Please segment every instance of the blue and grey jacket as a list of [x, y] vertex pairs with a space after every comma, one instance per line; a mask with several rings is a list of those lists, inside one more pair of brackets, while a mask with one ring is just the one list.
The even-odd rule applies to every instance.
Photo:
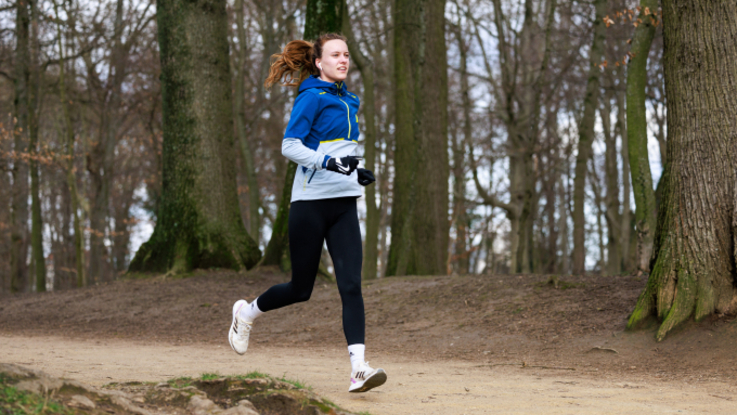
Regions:
[[291, 114], [282, 145], [282, 154], [299, 165], [293, 185], [291, 201], [324, 199], [362, 195], [362, 190], [357, 181], [357, 172], [349, 176], [325, 170], [327, 160], [331, 157], [342, 157], [356, 154], [358, 137], [358, 112], [360, 101], [357, 96], [347, 91], [344, 82], [332, 83], [326, 82], [315, 76], [311, 76], [301, 83]]

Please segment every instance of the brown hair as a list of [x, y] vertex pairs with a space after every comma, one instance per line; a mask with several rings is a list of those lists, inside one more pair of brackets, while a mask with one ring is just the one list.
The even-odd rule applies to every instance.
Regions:
[[290, 42], [286, 45], [281, 53], [271, 55], [271, 63], [268, 77], [265, 81], [264, 85], [268, 89], [275, 84], [281, 82], [283, 86], [297, 86], [310, 75], [319, 75], [319, 71], [315, 62], [316, 59], [321, 58], [324, 44], [330, 40], [340, 40], [347, 42], [345, 37], [336, 33], [321, 34], [314, 43], [302, 40], [295, 40]]

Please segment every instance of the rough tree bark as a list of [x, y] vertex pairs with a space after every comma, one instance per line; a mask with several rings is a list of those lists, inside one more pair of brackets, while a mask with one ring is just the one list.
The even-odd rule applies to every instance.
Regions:
[[[288, 251], [288, 223], [292, 186], [297, 167], [296, 163], [290, 161], [287, 165], [285, 179], [282, 189], [282, 193], [272, 231], [272, 236], [265, 250], [263, 259], [258, 265], [278, 265], [283, 269], [290, 268], [285, 263], [289, 264]], [[339, 32], [342, 24], [341, 17], [341, 0], [308, 0], [306, 10], [306, 19], [303, 39], [310, 40], [315, 40], [319, 35], [324, 33]]]
[[227, 36], [226, 0], [205, 0], [194, 3], [182, 0], [162, 0], [157, 3], [158, 36], [160, 47], [164, 141], [163, 156], [163, 186], [156, 226], [152, 238], [140, 248], [130, 265], [129, 271], [158, 272], [185, 272], [195, 268], [217, 268], [240, 269], [254, 267], [260, 256], [259, 248], [248, 234], [241, 219], [236, 187], [231, 90]]
[[627, 71], [626, 93], [627, 101], [626, 109], [627, 117], [627, 136], [632, 183], [636, 207], [635, 214], [637, 238], [636, 264], [639, 272], [646, 273], [650, 271], [650, 265], [656, 221], [656, 202], [649, 162], [648, 147], [646, 105], [647, 65], [649, 52], [656, 29], [655, 25], [657, 17], [652, 14], [657, 11], [658, 0], [641, 0], [640, 5], [642, 9], [639, 19], [643, 22], [635, 29], [635, 33], [632, 39], [631, 56]]
[[387, 275], [445, 275], [449, 232], [448, 209], [448, 180], [449, 174], [447, 128], [447, 68], [444, 32], [444, 12], [445, 0], [397, 0], [393, 13], [394, 20], [395, 80], [395, 176], [393, 192], [391, 247], [388, 260]]
[[737, 23], [733, 17], [737, 15], [737, 1], [682, 0], [664, 0], [662, 4], [665, 48], [664, 60], [668, 118], [668, 163], [664, 170], [663, 197], [656, 228], [651, 272], [647, 285], [629, 319], [628, 328], [635, 328], [649, 316], [656, 315], [662, 322], [655, 337], [661, 341], [671, 329], [692, 316], [698, 321], [715, 312], [725, 313], [737, 307], [737, 290], [735, 286], [735, 248], [737, 240], [736, 166], [737, 129], [734, 122], [737, 117], [737, 73], [733, 64], [737, 58]]
[[591, 156], [595, 122], [600, 93], [600, 76], [601, 70], [600, 65], [602, 60], [606, 26], [603, 21], [608, 9], [606, 0], [594, 0], [595, 13], [593, 42], [589, 54], [589, 70], [585, 95], [583, 114], [579, 128], [578, 152], [576, 159], [573, 199], [574, 204], [573, 215], [573, 243], [572, 273], [581, 274], [585, 272], [585, 259], [586, 255], [585, 244], [585, 219], [584, 208], [585, 190], [588, 160]]

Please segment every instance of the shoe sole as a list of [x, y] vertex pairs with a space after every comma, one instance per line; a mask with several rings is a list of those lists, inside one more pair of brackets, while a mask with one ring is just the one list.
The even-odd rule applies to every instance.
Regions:
[[382, 369], [377, 369], [377, 372], [365, 381], [361, 387], [354, 390], [350, 390], [349, 392], [354, 393], [358, 393], [365, 392], [382, 385], [386, 382], [387, 378], [386, 372]]
[[[235, 321], [237, 313], [238, 313], [243, 306], [242, 304], [236, 311], [235, 303], [234, 305], [232, 321], [229, 329], [229, 333], [228, 337], [229, 343], [233, 351], [234, 351], [238, 354], [241, 355], [245, 354], [245, 352], [241, 353], [236, 350], [232, 342], [233, 328], [235, 325], [236, 321]], [[249, 304], [244, 300], [239, 300], [236, 304], [240, 301], [242, 301], [246, 304]]]

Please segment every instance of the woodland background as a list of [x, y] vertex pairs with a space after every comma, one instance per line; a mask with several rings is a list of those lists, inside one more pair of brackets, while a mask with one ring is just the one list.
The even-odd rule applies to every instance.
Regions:
[[[441, 273], [600, 273], [610, 275], [648, 271], [649, 253], [641, 235], [654, 232], [634, 215], [638, 184], [631, 180], [631, 151], [627, 140], [626, 67], [635, 60], [644, 61], [646, 135], [644, 160], [652, 172], [656, 200], [661, 167], [666, 159], [666, 112], [664, 91], [662, 25], [656, 8], [645, 10], [639, 2], [622, 0], [566, 2], [550, 0], [448, 0], [442, 4], [445, 47], [425, 51], [447, 62], [447, 160], [440, 159], [449, 173], [447, 183], [437, 183], [447, 195], [447, 251]], [[138, 246], [147, 239], [156, 220], [162, 180], [162, 102], [155, 2], [143, 0], [82, 1], [78, 0], [0, 1], [0, 291], [16, 292], [65, 289], [113, 280], [126, 272]], [[290, 87], [263, 88], [271, 56], [291, 40], [303, 37], [306, 0], [259, 1], [236, 0], [227, 3], [230, 64], [235, 124], [232, 129], [237, 155], [238, 196], [243, 224], [263, 252], [269, 242], [282, 194], [287, 163], [281, 152], [281, 140], [296, 92]], [[378, 179], [361, 201], [361, 221], [369, 245], [365, 249], [364, 279], [404, 273], [388, 266], [392, 240], [392, 209], [398, 176], [423, 181], [397, 153], [396, 93], [395, 58], [412, 50], [396, 50], [393, 0], [349, 0], [343, 22], [351, 47], [352, 65], [347, 84], [362, 100], [362, 141], [371, 127], [373, 168]], [[647, 58], [632, 51], [635, 29], [649, 24], [655, 36]], [[324, 255], [325, 270], [330, 271], [329, 257]], [[428, 82], [427, 89], [441, 87]]]

